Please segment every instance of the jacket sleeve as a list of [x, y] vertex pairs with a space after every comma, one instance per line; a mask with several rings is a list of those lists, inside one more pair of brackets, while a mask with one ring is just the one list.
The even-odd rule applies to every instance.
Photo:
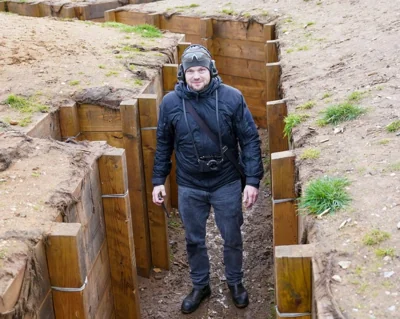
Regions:
[[168, 118], [168, 114], [165, 100], [163, 100], [160, 106], [160, 112], [157, 129], [157, 140], [156, 151], [154, 161], [152, 180], [153, 186], [164, 185], [166, 179], [170, 172], [171, 168], [171, 156], [173, 151], [174, 145], [174, 131], [171, 122]]
[[264, 172], [262, 162], [260, 144], [261, 144], [259, 135], [255, 123], [251, 114], [242, 95], [240, 96], [240, 104], [235, 115], [235, 125], [236, 135], [238, 138], [241, 151], [241, 160], [244, 167], [244, 172], [246, 176], [246, 185], [250, 185], [258, 188], [260, 180], [262, 179]]

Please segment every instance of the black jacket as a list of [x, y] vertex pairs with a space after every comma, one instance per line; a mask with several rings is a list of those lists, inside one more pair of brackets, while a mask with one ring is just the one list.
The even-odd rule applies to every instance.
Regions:
[[[240, 179], [240, 174], [231, 162], [225, 156], [222, 166], [222, 170], [204, 173], [199, 171], [199, 166], [191, 136], [184, 119], [182, 99], [190, 100], [193, 107], [217, 137], [218, 131], [216, 115], [216, 90], [218, 90], [219, 124], [223, 144], [234, 150], [235, 154], [239, 156], [238, 143], [240, 146], [242, 163], [246, 177], [246, 184], [258, 187], [259, 182], [263, 175], [259, 136], [251, 114], [240, 91], [222, 83], [221, 78], [217, 77], [211, 80], [210, 84], [204, 91], [196, 92], [189, 90], [182, 81], [177, 84], [174, 91], [169, 93], [164, 97], [160, 106], [160, 112], [157, 130], [157, 146], [155, 155], [152, 181], [154, 186], [164, 184], [165, 180], [171, 169], [171, 153], [175, 150], [177, 169], [176, 175], [178, 185], [209, 191], [213, 191], [230, 182]], [[220, 155], [220, 147], [213, 142], [200, 128], [186, 108], [188, 123], [193, 135], [196, 147], [200, 156]]]

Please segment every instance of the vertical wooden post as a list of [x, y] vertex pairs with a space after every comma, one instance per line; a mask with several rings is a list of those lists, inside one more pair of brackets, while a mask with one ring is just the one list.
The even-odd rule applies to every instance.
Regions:
[[116, 14], [115, 10], [109, 10], [104, 12], [104, 18], [105, 22], [117, 22]]
[[114, 299], [115, 314], [116, 318], [132, 318], [137, 319], [141, 318], [137, 279], [136, 267], [130, 205], [129, 197], [127, 171], [125, 152], [123, 149], [115, 149], [108, 152], [99, 158], [99, 168], [100, 174], [103, 206], [107, 239], [107, 243], [110, 263], [112, 288]]
[[143, 159], [142, 145], [139, 118], [139, 109], [137, 100], [129, 100], [121, 102], [120, 107], [123, 137], [123, 143], [126, 154], [128, 177], [128, 183], [129, 195], [132, 212], [132, 224], [134, 236], [136, 261], [138, 274], [144, 277], [149, 277], [152, 265], [151, 258], [150, 236], [149, 231], [147, 208]]
[[187, 47], [191, 45], [191, 43], [189, 42], [179, 42], [178, 45], [178, 62], [180, 65], [181, 61], [181, 57], [184, 51]]
[[278, 56], [278, 50], [279, 40], [270, 40], [266, 42], [264, 49], [265, 55], [265, 59], [266, 63], [274, 63], [279, 61]]
[[[169, 270], [169, 246], [166, 215], [162, 207], [155, 205], [152, 200], [152, 192], [153, 186], [151, 181], [152, 177], [156, 145], [156, 133], [158, 118], [158, 114], [157, 95], [153, 94], [143, 94], [138, 97], [139, 103], [139, 108], [141, 132], [143, 153], [143, 159], [145, 174], [145, 181], [150, 233], [151, 247], [153, 266]], [[168, 197], [164, 199], [168, 208], [170, 201]], [[170, 192], [168, 188], [170, 183], [166, 182], [167, 195]]]
[[160, 28], [160, 14], [154, 13], [147, 13], [145, 17], [146, 24], [152, 25], [158, 28]]
[[311, 260], [314, 254], [315, 249], [313, 245], [291, 245], [289, 246], [281, 246], [275, 247], [275, 273], [277, 312], [277, 319], [288, 317], [302, 319], [311, 319], [312, 303], [312, 265]]
[[289, 149], [288, 139], [287, 136], [284, 136], [284, 125], [285, 127], [284, 119], [287, 115], [287, 106], [285, 100], [278, 100], [274, 101], [267, 102], [267, 122], [269, 141], [269, 149], [271, 154], [277, 152], [285, 151]]
[[275, 24], [273, 23], [269, 23], [271, 24], [264, 24], [263, 30], [264, 32], [264, 39], [265, 43], [267, 41], [274, 40], [276, 39], [275, 32]]
[[213, 26], [212, 19], [210, 18], [204, 18], [200, 19], [200, 32], [201, 44], [205, 47], [210, 51], [211, 55], [213, 55], [213, 40], [212, 42], [213, 34]]
[[283, 151], [285, 152], [271, 153], [271, 174], [272, 186], [273, 222], [274, 245], [289, 245], [298, 243], [298, 219], [295, 202], [296, 198], [295, 185], [296, 179], [295, 156], [294, 151]]
[[280, 62], [277, 62], [273, 63], [267, 63], [266, 66], [266, 100], [267, 102], [277, 100], [281, 99], [280, 98], [280, 82], [281, 68], [281, 64]]
[[80, 127], [77, 106], [74, 101], [69, 101], [64, 104], [60, 106], [59, 110], [60, 114], [59, 118], [60, 120], [60, 127], [61, 135], [62, 139], [66, 139], [72, 137], [77, 137], [80, 132]]
[[[87, 302], [84, 297], [84, 290], [86, 286], [87, 270], [85, 262], [81, 223], [55, 223], [50, 233], [47, 238], [46, 253], [54, 306], [55, 316], [62, 319], [77, 318], [88, 318]], [[73, 288], [77, 291], [63, 291], [63, 288]]]

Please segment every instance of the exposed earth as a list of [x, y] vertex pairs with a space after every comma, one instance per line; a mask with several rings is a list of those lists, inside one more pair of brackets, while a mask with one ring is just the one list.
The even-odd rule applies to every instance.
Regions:
[[[326, 214], [320, 219], [308, 216], [309, 242], [316, 242], [324, 272], [326, 294], [332, 302], [331, 318], [400, 318], [400, 229], [400, 132], [387, 132], [386, 125], [400, 119], [400, 1], [333, 1], [302, 0], [282, 1], [178, 1], [170, 0], [132, 6], [137, 10], [208, 16], [222, 15], [229, 19], [245, 20], [252, 16], [259, 22], [276, 22], [282, 67], [282, 90], [289, 107], [289, 112], [309, 116], [292, 131], [292, 144], [296, 153], [300, 176], [299, 184], [304, 190], [312, 179], [324, 176], [346, 177], [349, 181], [348, 191], [352, 199], [348, 207], [334, 214]], [[21, 17], [0, 13], [0, 100], [4, 101], [10, 93], [32, 97], [52, 107], [81, 89], [107, 84], [137, 92], [146, 80], [131, 72], [124, 63], [128, 57], [118, 59], [113, 51], [130, 44], [138, 44], [148, 49], [145, 60], [152, 58], [155, 64], [168, 62], [168, 53], [152, 52], [152, 48], [166, 49], [177, 37], [167, 33], [165, 42], [149, 41], [133, 36], [128, 37], [114, 30], [83, 22]], [[212, 295], [194, 315], [184, 316], [179, 313], [180, 302], [190, 289], [183, 230], [177, 216], [170, 219], [169, 226], [172, 251], [172, 269], [168, 272], [155, 270], [149, 280], [143, 278], [139, 284], [143, 318], [274, 318], [273, 263], [271, 205], [267, 171], [261, 189], [259, 201], [253, 209], [246, 211], [243, 231], [245, 243], [245, 285], [249, 289], [251, 305], [243, 310], [236, 309], [230, 301], [223, 274], [221, 240], [212, 220], [208, 227], [208, 243], [212, 267]], [[339, 124], [321, 127], [316, 124], [326, 106], [345, 102], [350, 99], [366, 111], [357, 119]], [[364, 242], [364, 236], [373, 230], [385, 231], [391, 235], [379, 245], [367, 246]], [[0, 120], [6, 122], [19, 116], [6, 105], [0, 105]], [[304, 151], [310, 147], [320, 152], [318, 159], [301, 159]], [[266, 131], [259, 129], [264, 143], [263, 151], [268, 169]], [[14, 206], [1, 192], [0, 208]], [[11, 166], [5, 173], [9, 178], [17, 167]], [[348, 268], [342, 268], [338, 263], [344, 261], [350, 261]], [[304, 103], [311, 101], [310, 108], [304, 110]], [[378, 249], [392, 253], [377, 255]], [[144, 67], [146, 73], [155, 71]], [[2, 251], [0, 258], [6, 257]]]

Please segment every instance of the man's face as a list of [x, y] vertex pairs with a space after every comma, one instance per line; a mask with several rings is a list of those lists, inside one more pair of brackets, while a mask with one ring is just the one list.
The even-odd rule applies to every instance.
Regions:
[[196, 66], [198, 67], [191, 67], [186, 70], [185, 75], [186, 82], [191, 89], [195, 91], [200, 91], [206, 87], [210, 82], [210, 72], [206, 67], [200, 66]]

